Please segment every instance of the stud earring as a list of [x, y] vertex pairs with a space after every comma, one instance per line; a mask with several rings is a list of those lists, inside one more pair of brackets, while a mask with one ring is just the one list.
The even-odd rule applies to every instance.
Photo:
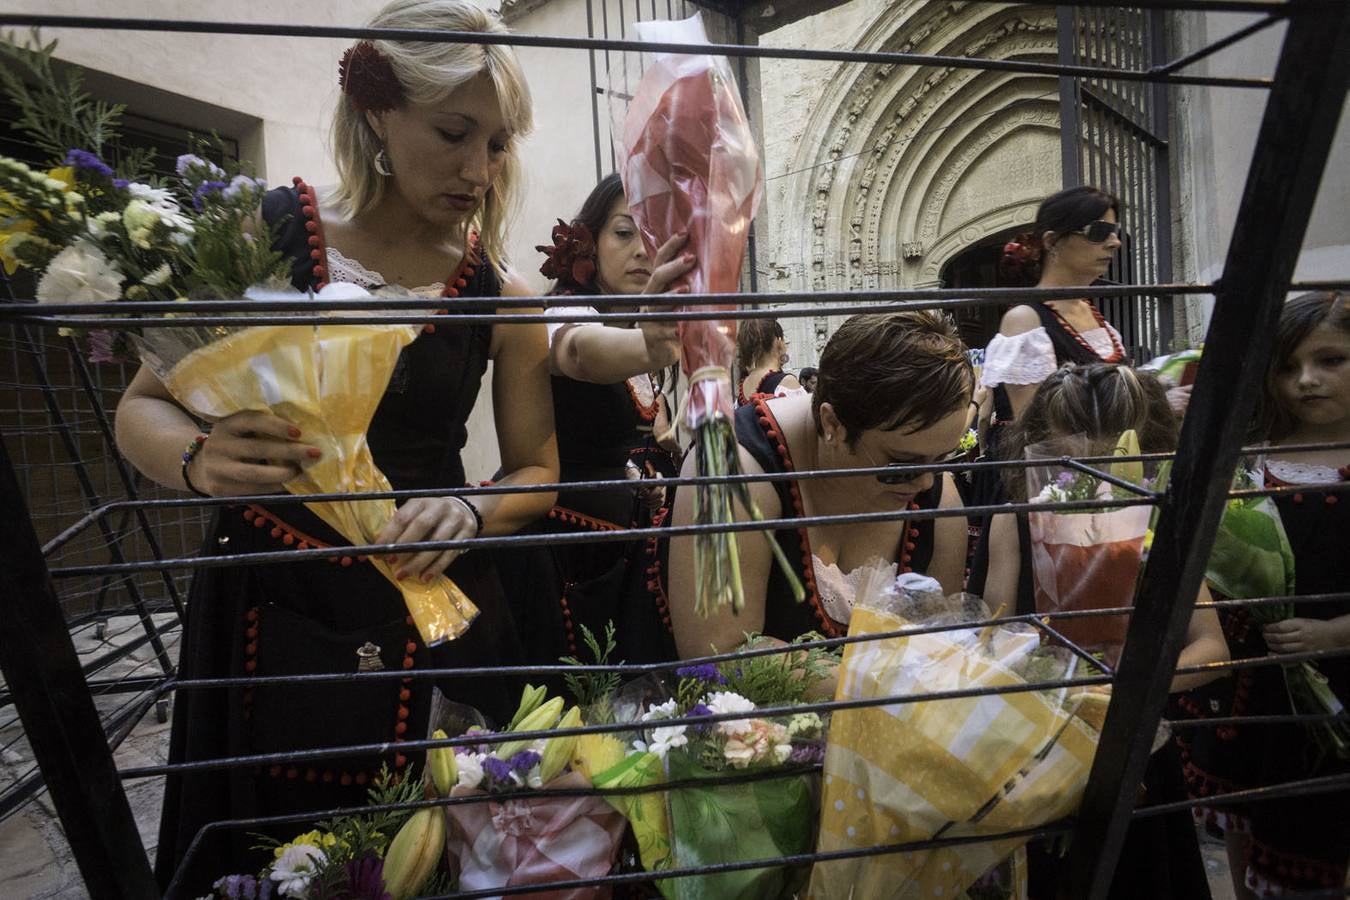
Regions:
[[393, 174], [385, 148], [381, 148], [375, 155], [373, 159], [373, 166], [376, 172], [382, 176], [388, 177]]

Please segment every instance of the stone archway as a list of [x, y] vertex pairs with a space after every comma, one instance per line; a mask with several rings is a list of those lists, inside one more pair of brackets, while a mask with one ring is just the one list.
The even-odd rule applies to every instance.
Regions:
[[[813, 82], [827, 85], [808, 115], [782, 120], [776, 140], [765, 142], [770, 188], [767, 216], [759, 232], [762, 283], [772, 290], [880, 289], [937, 286], [942, 266], [970, 245], [1031, 219], [1039, 199], [1060, 188], [1058, 91], [1055, 79], [989, 71], [883, 66], [839, 67]], [[839, 44], [856, 48], [1043, 61], [1055, 58], [1055, 18], [1051, 7], [1000, 7], [984, 3], [854, 0], [842, 21], [855, 23], [851, 35]], [[812, 80], [786, 62], [766, 63], [760, 75], [767, 122], [778, 110], [801, 105]], [[824, 319], [784, 321], [801, 349], [820, 348], [835, 323]], [[820, 31], [804, 19], [801, 33], [774, 32], [763, 41], [790, 45]], [[784, 102], [776, 103], [771, 92], [782, 89]]]

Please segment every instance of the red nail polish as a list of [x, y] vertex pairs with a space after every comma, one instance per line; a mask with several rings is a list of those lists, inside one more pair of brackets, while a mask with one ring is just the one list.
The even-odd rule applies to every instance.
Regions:
[[433, 577], [433, 573], [427, 572], [422, 575], [420, 579], [422, 583], [426, 583], [430, 581]]
[[298, 439], [302, 433], [300, 428], [291, 425], [288, 429], [288, 435], [293, 439]]
[[317, 448], [308, 448], [307, 453], [308, 457], [314, 459], [319, 459], [322, 455], [320, 450]]

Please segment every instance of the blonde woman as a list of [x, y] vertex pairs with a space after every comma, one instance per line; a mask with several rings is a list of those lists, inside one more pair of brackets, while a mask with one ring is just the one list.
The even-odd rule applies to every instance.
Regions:
[[[489, 359], [494, 363], [492, 389], [505, 484], [556, 482], [558, 466], [549, 389], [546, 333], [542, 325], [456, 324], [456, 298], [529, 294], [506, 273], [502, 253], [517, 168], [515, 145], [531, 127], [531, 98], [513, 53], [503, 46], [362, 40], [345, 53], [339, 67], [342, 94], [332, 132], [341, 183], [326, 197], [303, 182], [268, 194], [263, 217], [278, 227], [276, 246], [294, 259], [294, 283], [302, 289], [329, 281], [398, 285], [445, 300], [444, 321], [426, 330], [404, 351], [368, 432], [375, 461], [397, 489], [462, 487], [466, 423]], [[514, 626], [488, 555], [430, 551], [397, 556], [401, 577], [427, 579], [445, 570], [482, 610], [463, 637], [428, 651], [408, 623], [400, 594], [362, 559], [206, 568], [194, 583], [184, 635], [180, 675], [189, 678], [509, 664], [520, 660]], [[419, 739], [426, 733], [432, 683], [396, 679], [349, 684], [260, 686], [247, 690], [184, 692], [177, 700], [171, 750], [172, 761]], [[149, 371], [140, 371], [118, 407], [117, 428], [120, 449], [144, 474], [169, 487], [215, 496], [282, 492], [282, 484], [319, 453], [291, 423], [263, 413], [242, 413], [216, 423], [204, 441], [196, 440], [197, 426]], [[213, 820], [307, 812], [363, 804], [370, 781], [382, 763], [397, 773], [416, 760], [396, 752], [173, 776], [168, 780], [157, 860], [160, 881], [167, 885], [199, 827]], [[407, 500], [376, 540], [387, 544], [509, 534], [550, 509], [554, 495], [539, 493], [465, 499], [432, 495]], [[233, 554], [345, 543], [301, 505], [222, 507], [204, 553]], [[210, 833], [178, 884], [186, 896], [200, 896], [223, 874], [258, 871], [263, 863], [252, 828]], [[497, 19], [462, 0], [396, 0], [370, 20], [373, 27], [501, 33]], [[504, 725], [519, 691], [508, 679], [448, 679], [441, 689]], [[268, 829], [283, 841], [308, 828], [303, 822]]]

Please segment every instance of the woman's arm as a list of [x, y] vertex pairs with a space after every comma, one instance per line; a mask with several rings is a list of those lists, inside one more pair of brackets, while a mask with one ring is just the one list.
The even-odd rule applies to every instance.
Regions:
[[[968, 547], [968, 524], [965, 516], [933, 519], [933, 552], [927, 574], [941, 583], [944, 593], [949, 595], [963, 590]], [[940, 509], [960, 509], [962, 505], [954, 480], [950, 473], [940, 473], [943, 480]]]
[[[209, 437], [189, 464], [189, 476], [196, 490], [216, 497], [286, 492], [282, 483], [297, 475], [301, 467], [318, 457], [319, 450], [305, 443], [299, 429], [286, 420], [261, 412], [240, 412], [213, 425]], [[156, 376], [143, 365], [124, 392], [115, 414], [116, 441], [120, 451], [140, 472], [163, 486], [183, 491], [190, 489], [181, 476], [184, 449], [201, 431], [195, 421], [177, 403]]]
[[[495, 324], [490, 351], [494, 363], [492, 381], [495, 424], [504, 475], [497, 484], [524, 485], [557, 482], [559, 471], [547, 359], [546, 332], [541, 324]], [[405, 502], [377, 537], [376, 543], [400, 543], [465, 539], [479, 534], [476, 518], [463, 501], [447, 497], [418, 497]], [[483, 521], [481, 536], [509, 535], [547, 512], [556, 500], [556, 492], [539, 493], [478, 495], [465, 498], [476, 508]], [[397, 577], [420, 577], [424, 582], [445, 569], [462, 551], [433, 549], [402, 558]], [[507, 279], [503, 287], [503, 296], [533, 296], [532, 292], [520, 282]], [[511, 309], [512, 313], [540, 311]]]
[[[550, 361], [554, 372], [581, 381], [600, 384], [613, 384], [639, 374], [658, 371], [679, 360], [680, 348], [676, 321], [642, 321], [636, 329], [616, 328], [597, 323], [580, 325], [562, 329], [555, 337], [550, 348]], [[671, 289], [670, 285], [685, 275], [695, 266], [694, 256], [679, 252], [687, 241], [687, 235], [675, 235], [658, 250], [644, 294], [688, 293], [687, 285]]]
[[[763, 535], [757, 532], [741, 532], [737, 534], [739, 563], [745, 605], [738, 616], [733, 614], [729, 605], [713, 610], [706, 618], [695, 611], [696, 573], [694, 563], [694, 537], [671, 537], [669, 556], [669, 596], [671, 619], [680, 658], [704, 656], [716, 650], [720, 652], [732, 651], [744, 642], [747, 634], [760, 632], [764, 629], [766, 593], [773, 558]], [[774, 518], [780, 514], [780, 502], [772, 486], [766, 482], [750, 485], [752, 500], [767, 517]], [[672, 524], [679, 526], [693, 523], [694, 488], [688, 486], [676, 492]], [[745, 449], [740, 449], [741, 470], [747, 474], [764, 472], [756, 461]], [[685, 459], [682, 476], [697, 475], [697, 458], [691, 452]], [[735, 511], [737, 521], [747, 521], [751, 516], [737, 503]]]
[[[1014, 306], [1006, 311], [1000, 322], [1000, 334], [1010, 337], [1032, 331], [1041, 326], [1040, 318], [1030, 306]], [[1014, 417], [1018, 419], [1029, 404], [1040, 384], [1008, 384], [1003, 385], [1008, 394]]]
[[983, 598], [992, 612], [1003, 608], [1003, 615], [1013, 615], [1017, 609], [1021, 559], [1020, 544], [1015, 514], [1005, 513], [992, 516], [989, 526], [987, 573]]
[[[1187, 643], [1180, 653], [1177, 664], [1178, 668], [1228, 661], [1231, 655], [1216, 612], [1213, 608], [1196, 609], [1191, 617], [1186, 637]], [[1174, 676], [1169, 690], [1174, 693], [1195, 688], [1224, 676], [1227, 672], [1204, 672]], [[1197, 603], [1211, 602], [1212, 598], [1206, 585], [1202, 583], [1197, 598]]]

